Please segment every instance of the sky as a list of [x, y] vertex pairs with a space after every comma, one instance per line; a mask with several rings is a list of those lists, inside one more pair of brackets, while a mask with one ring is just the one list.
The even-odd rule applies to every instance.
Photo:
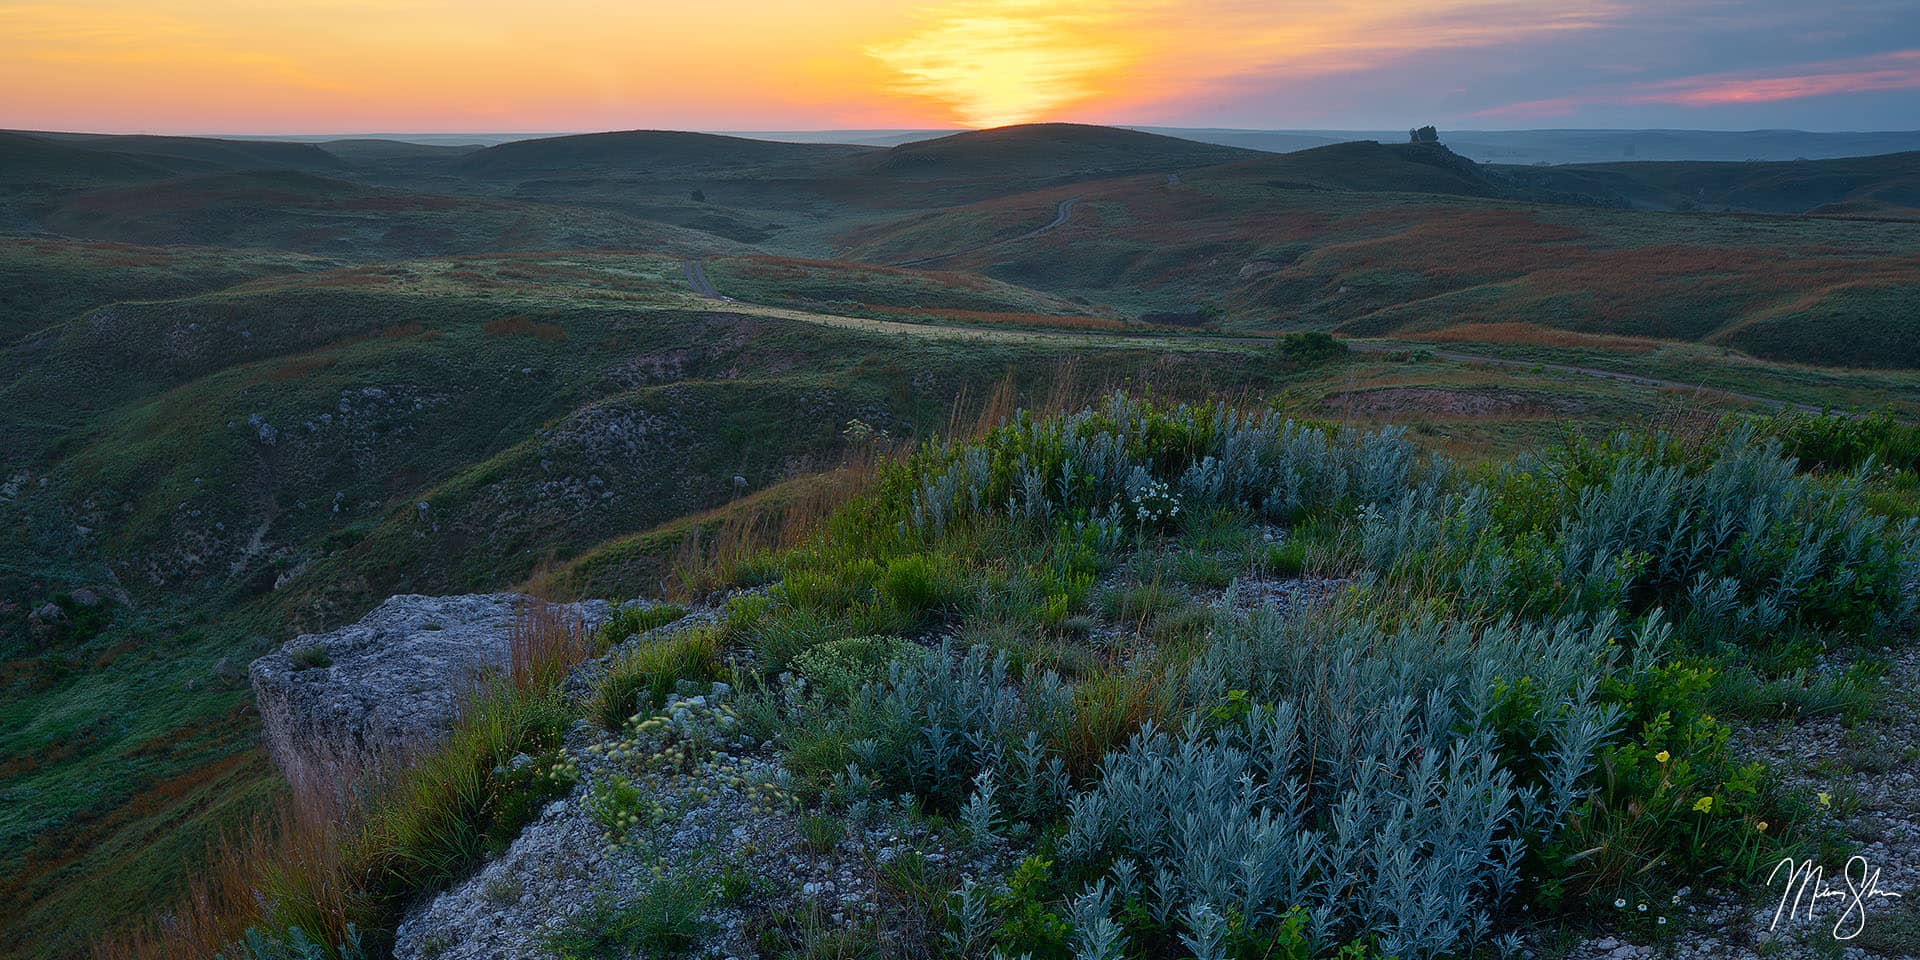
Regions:
[[1920, 0], [942, 0], [623, 0], [71, 0], [0, 3], [0, 128], [164, 133], [563, 132], [620, 129], [775, 130], [981, 127], [1035, 121], [1274, 129], [1402, 129], [1427, 122], [1454, 129], [1619, 128], [1878, 130], [1920, 128]]

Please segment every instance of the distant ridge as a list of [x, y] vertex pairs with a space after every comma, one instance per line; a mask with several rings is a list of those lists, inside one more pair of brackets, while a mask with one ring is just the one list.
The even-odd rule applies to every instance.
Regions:
[[311, 144], [205, 138], [135, 135], [76, 136], [72, 142], [90, 148], [143, 158], [164, 158], [209, 169], [245, 170], [288, 169], [315, 171], [344, 170], [348, 165], [339, 158]]
[[[1557, 129], [1493, 131], [1441, 127], [1442, 139], [1453, 151], [1481, 163], [1554, 164], [1662, 160], [1777, 161], [1869, 156], [1920, 150], [1920, 131], [1848, 132], [1829, 133], [1785, 130], [1727, 131], [1671, 130], [1601, 130]], [[1405, 131], [1188, 129], [1184, 128], [1139, 128], [1192, 140], [1277, 152], [1287, 152], [1343, 141], [1374, 140], [1386, 143], [1406, 143]]]
[[339, 158], [310, 144], [194, 138], [46, 133], [0, 132], [0, 175], [12, 183], [88, 181], [131, 182], [184, 174], [254, 170], [295, 170], [313, 172], [342, 172], [350, 166]]
[[1488, 179], [1477, 164], [1439, 144], [1384, 144], [1373, 141], [1358, 141], [1328, 145], [1284, 154], [1262, 156], [1231, 168], [1237, 173], [1275, 177], [1269, 186], [1299, 185], [1365, 192], [1435, 193], [1474, 196], [1498, 196], [1504, 191]]
[[668, 131], [625, 131], [517, 141], [490, 147], [471, 153], [457, 165], [462, 172], [484, 176], [515, 176], [544, 173], [635, 171], [655, 173], [679, 169], [710, 171], [716, 169], [807, 163], [871, 152], [876, 148], [849, 145], [783, 143], [709, 134]]
[[[1567, 129], [1481, 130], [1440, 125], [1443, 141], [1456, 152], [1481, 163], [1554, 164], [1668, 160], [1778, 161], [1868, 156], [1920, 150], [1920, 130], [1831, 132], [1788, 130], [1717, 131], [1673, 129]], [[1139, 131], [1202, 143], [1268, 152], [1288, 152], [1350, 141], [1406, 142], [1405, 130], [1325, 129], [1276, 129], [1123, 125], [1109, 128]], [[342, 141], [382, 140], [433, 146], [479, 147], [531, 141], [553, 141], [610, 134], [525, 133], [496, 131], [457, 134], [388, 132], [324, 135], [224, 135], [182, 139], [323, 144]], [[943, 138], [969, 131], [929, 129], [833, 129], [774, 131], [712, 130], [697, 133], [763, 142], [888, 147]], [[17, 131], [51, 140], [83, 139], [100, 135]]]
[[1258, 152], [1120, 128], [1078, 124], [1052, 123], [1021, 125], [966, 132], [897, 146], [870, 160], [874, 172], [887, 175], [937, 177], [1007, 174], [1040, 176], [1077, 175], [1109, 175], [1166, 170], [1231, 162], [1258, 156]]
[[157, 179], [172, 175], [173, 171], [154, 162], [110, 152], [94, 150], [23, 133], [0, 132], [0, 179], [11, 185], [35, 182], [67, 182], [100, 180], [118, 182]]

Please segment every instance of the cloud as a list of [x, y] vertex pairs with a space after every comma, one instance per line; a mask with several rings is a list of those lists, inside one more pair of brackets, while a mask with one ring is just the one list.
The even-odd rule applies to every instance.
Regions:
[[1539, 35], [1589, 30], [1612, 22], [1629, 12], [1621, 0], [1383, 0], [1362, 4], [1344, 0], [1301, 0], [1282, 9], [1264, 0], [961, 0], [920, 10], [913, 32], [869, 45], [864, 52], [890, 71], [893, 91], [937, 103], [955, 121], [976, 126], [1011, 123], [1053, 115], [1069, 107], [1088, 106], [1109, 112], [1151, 103], [1173, 103], [1222, 87], [1256, 80], [1278, 82], [1378, 69], [1404, 56], [1436, 50], [1488, 47]]
[[1701, 107], [1770, 103], [1824, 96], [1900, 90], [1920, 89], [1920, 48], [1847, 59], [1763, 70], [1732, 71], [1608, 88], [1578, 95], [1512, 103], [1480, 111], [1474, 116], [1529, 118], [1564, 116], [1591, 105], [1671, 105]]

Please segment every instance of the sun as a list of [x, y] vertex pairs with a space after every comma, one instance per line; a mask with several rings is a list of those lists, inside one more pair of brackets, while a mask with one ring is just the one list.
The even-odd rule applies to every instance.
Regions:
[[972, 0], [928, 10], [922, 27], [909, 35], [869, 46], [866, 52], [893, 73], [895, 90], [939, 103], [951, 120], [968, 126], [989, 127], [1031, 121], [1110, 91], [1140, 54], [1137, 42], [1125, 35], [1105, 4], [1027, 0]]

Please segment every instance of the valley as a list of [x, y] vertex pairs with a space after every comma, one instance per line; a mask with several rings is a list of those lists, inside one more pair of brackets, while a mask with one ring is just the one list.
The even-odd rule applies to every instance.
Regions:
[[[1708, 572], [1740, 581], [1731, 603], [1752, 604], [1791, 545], [1607, 583], [1600, 568], [1667, 549], [1636, 526], [1622, 551], [1559, 569], [1602, 467], [1703, 476], [1725, 461], [1773, 478], [1763, 440], [1813, 460], [1825, 431], [1879, 430], [1896, 439], [1780, 481], [1781, 516], [1818, 513], [1823, 546], [1884, 550], [1852, 594], [1825, 571], [1792, 650], [1746, 651], [1755, 607], [1706, 647], [1777, 701], [1820, 687], [1808, 650], [1869, 624], [1911, 630], [1911, 585], [1897, 582], [1920, 501], [1898, 439], [1920, 416], [1920, 153], [1756, 163], [1666, 160], [1529, 166], [1476, 163], [1438, 143], [1342, 142], [1271, 154], [1246, 137], [1207, 142], [1120, 128], [1038, 123], [875, 147], [649, 131], [522, 140], [487, 146], [0, 133], [0, 795], [0, 952], [62, 958], [173, 905], [217, 838], [271, 812], [287, 795], [263, 748], [246, 665], [296, 636], [349, 625], [390, 596], [528, 590], [556, 600], [648, 598], [709, 607], [731, 655], [768, 657], [765, 637], [907, 635], [931, 646], [1000, 629], [1045, 637], [1045, 653], [1015, 652], [1080, 680], [1137, 669], [1170, 678], [1211, 634], [1186, 601], [1285, 569], [1343, 581], [1378, 574], [1387, 598], [1459, 610], [1478, 562], [1521, 571], [1488, 616], [1644, 614], [1651, 603], [1702, 604]], [[1257, 447], [1260, 472], [1303, 452], [1354, 471], [1386, 445], [1407, 444], [1376, 496], [1317, 494], [1284, 511], [1223, 477], [1190, 498], [1219, 528], [1134, 523], [1096, 547], [1076, 541], [1111, 504], [1147, 496], [1128, 475], [1079, 475], [1099, 430], [1118, 431], [1163, 485]], [[1513, 555], [1451, 557], [1444, 589], [1370, 552], [1389, 535], [1382, 510], [1444, 510], [1447, 522], [1529, 538]], [[1180, 698], [1170, 688], [1072, 732], [1076, 778]], [[921, 513], [954, 464], [992, 461], [995, 479], [951, 508], [981, 525], [951, 536]], [[920, 548], [965, 584], [994, 583], [1034, 609], [1001, 609], [989, 591], [945, 582], [917, 601], [896, 581]], [[727, 625], [727, 589], [783, 597], [761, 633]], [[1407, 645], [1469, 643], [1436, 624], [1398, 622], [1370, 607]], [[970, 773], [919, 788], [928, 807], [957, 819]], [[1580, 711], [1601, 703], [1570, 670], [1540, 679]], [[848, 761], [851, 749], [811, 712], [817, 757]], [[1286, 687], [1267, 662], [1216, 695]], [[1339, 637], [1272, 625], [1259, 643], [1347, 643]], [[1052, 488], [1020, 491], [1033, 530], [1015, 523], [1015, 463]], [[1667, 431], [1683, 449], [1608, 439], [1623, 429]], [[1283, 445], [1277, 418], [1293, 418], [1316, 439]], [[1099, 638], [1128, 631], [1153, 650], [1108, 649]], [[1823, 504], [1843, 482], [1873, 509]], [[839, 770], [803, 770], [817, 798]], [[1182, 576], [1178, 602], [1149, 595]]]

